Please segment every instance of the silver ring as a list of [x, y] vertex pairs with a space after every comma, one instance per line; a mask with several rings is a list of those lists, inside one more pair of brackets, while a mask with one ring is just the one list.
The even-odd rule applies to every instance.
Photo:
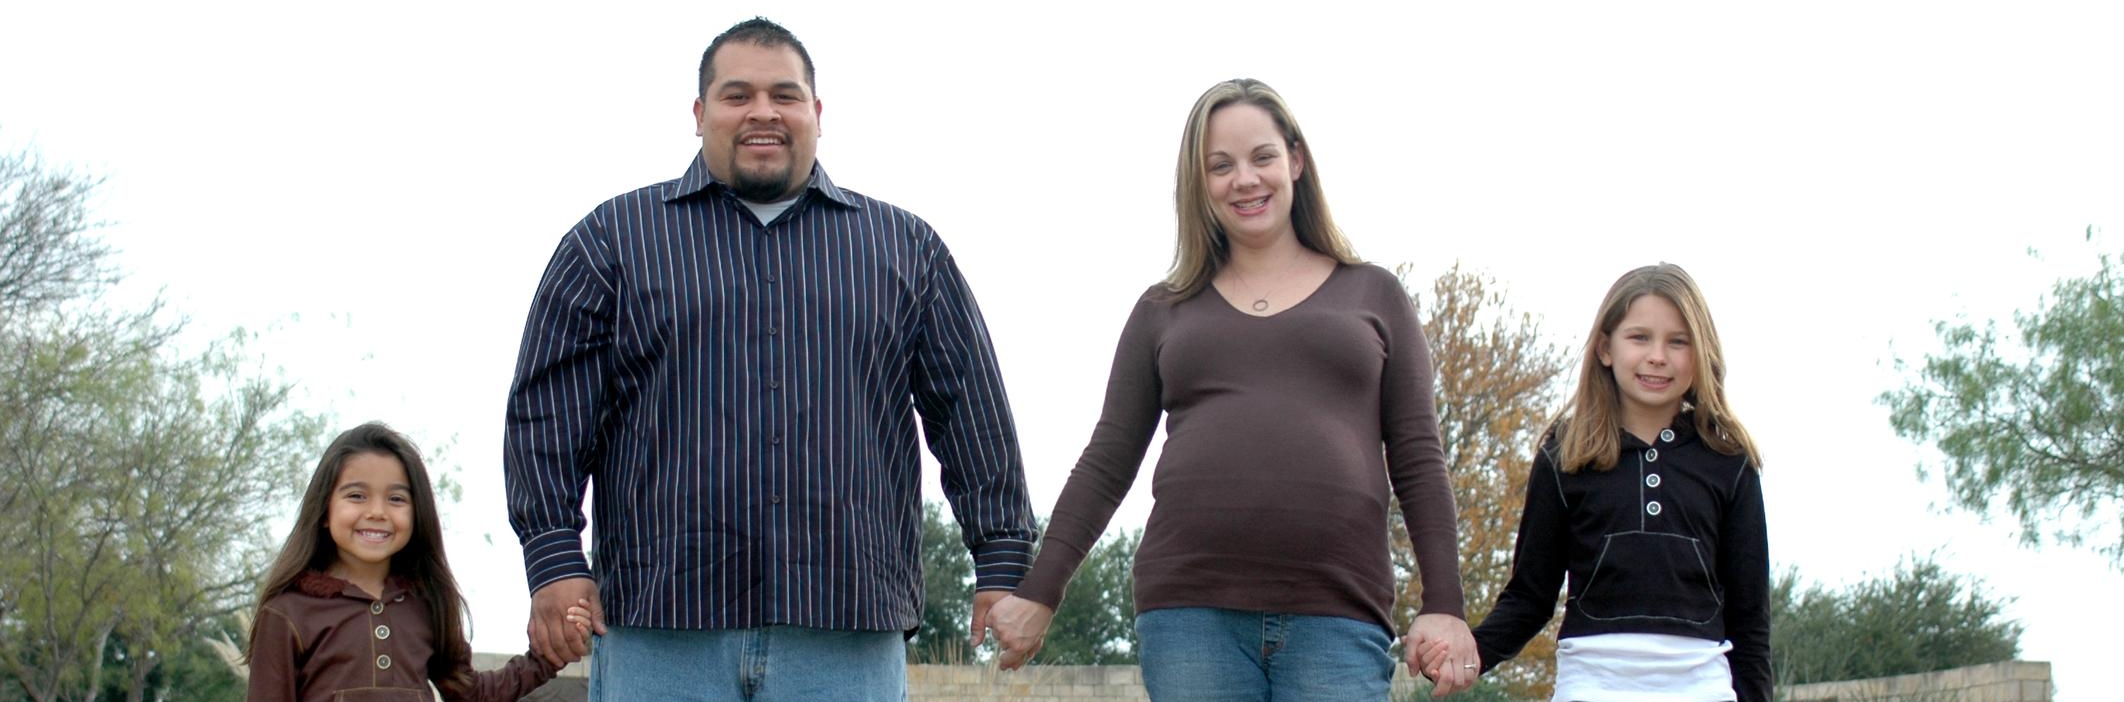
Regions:
[[1473, 663], [1468, 663], [1463, 665], [1463, 669], [1478, 669], [1480, 665]]

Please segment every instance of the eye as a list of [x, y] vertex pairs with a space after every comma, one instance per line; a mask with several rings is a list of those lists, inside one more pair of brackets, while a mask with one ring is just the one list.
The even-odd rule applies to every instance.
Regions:
[[408, 504], [410, 501], [410, 496], [403, 494], [392, 494], [389, 500], [394, 504], [399, 505]]
[[354, 502], [361, 502], [366, 500], [367, 495], [359, 491], [349, 491], [342, 494], [342, 499]]
[[1227, 161], [1219, 161], [1209, 164], [1208, 172], [1212, 174], [1221, 175], [1227, 173], [1232, 170], [1233, 164]]
[[791, 93], [779, 93], [774, 96], [777, 101], [785, 103], [793, 103], [800, 102], [802, 98], [801, 94]]
[[1255, 156], [1254, 163], [1258, 165], [1267, 165], [1273, 162], [1276, 158], [1275, 154], [1267, 153], [1266, 153]]

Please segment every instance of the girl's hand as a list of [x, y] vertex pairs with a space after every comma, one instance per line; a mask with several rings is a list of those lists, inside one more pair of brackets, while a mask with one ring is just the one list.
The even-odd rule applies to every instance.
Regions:
[[[606, 625], [593, 613], [587, 600], [578, 600], [577, 605], [568, 608], [565, 619], [574, 626], [575, 631], [570, 643], [579, 644], [581, 649], [588, 650], [592, 634], [601, 636], [607, 633]], [[580, 660], [580, 657], [569, 659], [570, 663]]]
[[1472, 634], [1462, 618], [1446, 614], [1420, 614], [1411, 628], [1407, 644], [1407, 659], [1411, 670], [1419, 672], [1434, 681], [1433, 698], [1449, 695], [1472, 687], [1479, 675], [1481, 661]]

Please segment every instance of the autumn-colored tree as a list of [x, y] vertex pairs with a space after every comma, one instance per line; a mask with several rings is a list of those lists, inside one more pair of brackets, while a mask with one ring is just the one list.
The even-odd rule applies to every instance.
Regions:
[[[1422, 317], [1436, 367], [1436, 401], [1446, 465], [1452, 480], [1458, 512], [1461, 571], [1469, 623], [1480, 623], [1510, 577], [1511, 562], [1535, 443], [1553, 413], [1557, 382], [1567, 365], [1563, 351], [1543, 338], [1538, 322], [1530, 315], [1512, 313], [1496, 280], [1455, 267], [1432, 282], [1428, 297], [1411, 287], [1410, 296]], [[1486, 675], [1517, 698], [1548, 699], [1553, 688], [1556, 630], [1560, 616], [1513, 660]], [[1394, 613], [1397, 627], [1404, 632], [1421, 604], [1422, 586], [1398, 505], [1392, 510], [1393, 562], [1402, 589]], [[1396, 268], [1407, 289], [1409, 265]]]

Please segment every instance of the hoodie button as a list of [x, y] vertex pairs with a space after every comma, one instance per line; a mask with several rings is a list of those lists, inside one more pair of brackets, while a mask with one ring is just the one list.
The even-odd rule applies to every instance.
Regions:
[[1659, 435], [1660, 442], [1670, 442], [1674, 441], [1674, 433], [1671, 428], [1667, 429], [1663, 429]]
[[1656, 501], [1651, 501], [1646, 504], [1645, 511], [1652, 516], [1658, 516], [1662, 510], [1660, 503]]
[[375, 630], [375, 637], [380, 640], [387, 639], [390, 637], [390, 630], [388, 626], [379, 625]]
[[1660, 485], [1662, 480], [1659, 474], [1653, 473], [1655, 474], [1648, 474], [1645, 478], [1645, 484], [1647, 487], [1656, 488]]
[[1658, 450], [1655, 448], [1646, 449], [1644, 456], [1644, 460], [1647, 462], [1656, 462], [1658, 459]]
[[377, 669], [389, 669], [391, 666], [391, 658], [387, 655], [379, 655], [376, 660]]
[[379, 601], [372, 604], [370, 611], [374, 614], [381, 615], [384, 610], [384, 604]]

